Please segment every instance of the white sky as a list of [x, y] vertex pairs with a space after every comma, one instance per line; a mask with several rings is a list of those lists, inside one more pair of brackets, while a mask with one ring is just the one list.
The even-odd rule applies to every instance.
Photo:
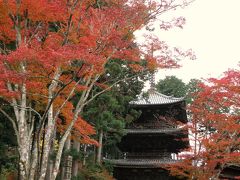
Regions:
[[[237, 67], [238, 62], [240, 62], [240, 10], [240, 0], [196, 0], [195, 2], [186, 8], [177, 10], [164, 15], [164, 17], [171, 19], [172, 17], [183, 16], [186, 18], [186, 24], [183, 29], [175, 28], [167, 31], [159, 30], [159, 26], [156, 21], [156, 29], [154, 32], [160, 39], [166, 41], [171, 46], [181, 47], [183, 49], [193, 49], [197, 57], [197, 59], [193, 61], [189, 60], [183, 60], [183, 65], [180, 69], [166, 70], [160, 70], [156, 77], [157, 80], [162, 79], [167, 75], [174, 75], [186, 82], [193, 78], [199, 78], [218, 77], [229, 68]], [[141, 39], [141, 32], [136, 33], [136, 36]]]

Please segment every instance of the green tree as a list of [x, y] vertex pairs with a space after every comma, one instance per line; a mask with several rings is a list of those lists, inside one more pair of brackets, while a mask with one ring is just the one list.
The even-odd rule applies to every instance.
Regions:
[[197, 85], [203, 82], [199, 79], [192, 79], [186, 84], [180, 79], [175, 76], [167, 76], [165, 79], [161, 80], [157, 83], [156, 87], [158, 91], [159, 92], [169, 96], [180, 97], [185, 97], [187, 104], [191, 104], [193, 101], [196, 93], [200, 91], [200, 87]]
[[161, 93], [170, 96], [178, 97], [182, 97], [186, 96], [187, 92], [187, 87], [185, 83], [180, 79], [175, 76], [168, 76], [164, 79], [159, 81], [156, 86], [157, 90]]
[[[115, 157], [118, 155], [118, 150], [116, 145], [121, 139], [124, 134], [124, 129], [126, 124], [132, 121], [139, 114], [136, 111], [129, 109], [128, 103], [135, 98], [141, 91], [144, 85], [143, 80], [147, 77], [145, 73], [132, 71], [132, 69], [126, 66], [126, 62], [119, 60], [109, 61], [108, 67], [104, 75], [100, 79], [98, 83], [115, 81], [115, 79], [126, 79], [119, 82], [109, 91], [101, 95], [95, 99], [88, 105], [85, 107], [83, 115], [85, 119], [95, 125], [97, 132], [97, 138], [99, 142], [100, 146], [98, 147], [97, 158], [97, 162], [100, 163], [101, 162], [102, 154], [107, 154], [108, 156]], [[98, 93], [99, 89], [96, 89], [94, 93]]]

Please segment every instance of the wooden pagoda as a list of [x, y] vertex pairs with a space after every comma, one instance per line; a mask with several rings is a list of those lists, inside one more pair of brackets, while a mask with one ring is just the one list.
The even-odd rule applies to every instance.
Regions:
[[120, 149], [124, 155], [123, 159], [111, 160], [114, 168], [114, 177], [118, 180], [171, 180], [176, 178], [170, 176], [168, 172], [164, 167], [165, 165], [176, 162], [178, 153], [189, 146], [187, 129], [182, 128], [187, 122], [187, 118], [184, 98], [177, 98], [164, 95], [155, 91], [152, 87], [148, 92], [147, 98], [142, 96], [135, 101], [130, 102], [131, 107], [141, 112], [140, 117], [127, 127], [125, 136], [124, 136], [119, 144]]

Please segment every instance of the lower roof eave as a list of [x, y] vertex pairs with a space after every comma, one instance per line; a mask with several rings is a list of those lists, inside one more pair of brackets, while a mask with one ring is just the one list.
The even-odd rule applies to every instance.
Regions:
[[106, 159], [104, 160], [110, 163], [115, 167], [133, 168], [162, 168], [166, 165], [175, 163], [178, 161], [176, 160], [161, 160], [143, 159], [139, 160], [121, 159], [114, 160], [110, 159]]
[[113, 167], [118, 168], [135, 168], [140, 169], [149, 168], [153, 169], [160, 168], [164, 168], [164, 166], [162, 165], [157, 166], [145, 165], [113, 165]]
[[125, 129], [125, 132], [128, 134], [182, 134], [180, 133], [185, 134], [187, 133], [187, 129], [181, 128], [172, 128], [158, 129], [154, 129], [146, 128], [142, 129], [138, 128], [140, 129], [134, 128], [136, 129], [130, 128], [132, 129], [128, 128], [130, 129]]

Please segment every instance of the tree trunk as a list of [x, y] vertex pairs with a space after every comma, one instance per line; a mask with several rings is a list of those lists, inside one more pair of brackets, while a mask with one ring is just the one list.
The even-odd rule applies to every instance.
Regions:
[[51, 138], [53, 134], [55, 125], [53, 121], [53, 106], [51, 105], [50, 109], [49, 107], [48, 119], [48, 123], [45, 129], [46, 133], [44, 133], [45, 138], [44, 142], [44, 146], [42, 154], [42, 164], [40, 174], [39, 180], [45, 180], [46, 175], [48, 166], [50, 150], [51, 148]]
[[87, 149], [87, 145], [85, 143], [84, 147], [83, 156], [83, 166], [87, 165], [86, 164], [86, 157]]
[[[59, 148], [56, 156], [53, 170], [52, 175], [52, 180], [55, 180], [59, 171], [59, 169], [61, 161], [62, 154], [65, 142], [66, 142], [66, 137], [64, 137], [64, 138], [59, 144]], [[61, 174], [63, 174], [61, 177], [61, 178], [64, 177], [64, 170], [65, 172], [64, 167], [64, 162], [63, 164]]]
[[37, 146], [37, 141], [35, 141], [34, 144], [33, 150], [31, 155], [32, 159], [30, 172], [29, 179], [30, 180], [34, 180], [35, 175], [37, 168], [38, 153]]
[[57, 81], [60, 77], [61, 73], [60, 68], [57, 68], [50, 86], [49, 85], [48, 92], [48, 99], [49, 97], [48, 103], [50, 106], [48, 110], [48, 114], [47, 125], [45, 129], [46, 133], [44, 133], [44, 138], [45, 138], [43, 142], [44, 142], [42, 155], [40, 171], [40, 175], [39, 180], [44, 180], [46, 176], [47, 169], [49, 160], [50, 149], [52, 144], [52, 140], [51, 140], [54, 134], [55, 130], [54, 113], [53, 104], [50, 104], [54, 96], [54, 92], [58, 84], [58, 81]]
[[22, 125], [26, 123], [22, 123], [20, 124], [19, 125], [19, 135], [20, 139], [19, 150], [20, 161], [19, 162], [20, 170], [20, 174], [21, 180], [23, 180], [28, 179], [29, 173], [29, 169], [30, 164], [29, 159], [30, 161], [30, 154], [28, 138], [27, 127]]
[[82, 111], [83, 107], [87, 104], [85, 104], [91, 90], [94, 84], [99, 76], [96, 76], [94, 80], [94, 81], [91, 82], [92, 77], [90, 76], [84, 85], [89, 86], [88, 90], [83, 91], [83, 92], [76, 106], [76, 108], [74, 112], [74, 116], [72, 121], [70, 123], [67, 129], [61, 139], [59, 143], [59, 147], [57, 151], [56, 157], [53, 170], [53, 174], [52, 179], [55, 180], [57, 176], [59, 169], [61, 159], [62, 155], [62, 153], [64, 146], [65, 143], [74, 125], [78, 119], [79, 115]]
[[[72, 165], [72, 157], [69, 155], [68, 154], [65, 158], [65, 162], [64, 163], [65, 167], [64, 180], [69, 180], [71, 179]], [[69, 134], [69, 136], [66, 142], [66, 149], [68, 152], [71, 148], [71, 134]]]
[[[49, 160], [48, 164], [46, 178], [44, 179], [48, 180], [52, 180], [53, 163], [53, 160], [49, 158]], [[55, 144], [53, 143], [56, 141], [54, 141], [56, 138], [56, 126], [53, 133], [53, 138], [51, 138], [51, 142], [50, 155], [53, 153]]]
[[97, 153], [96, 146], [93, 146], [93, 153], [94, 151], [93, 155], [94, 154], [93, 158], [93, 162], [96, 162]]
[[[69, 155], [65, 156], [63, 161], [61, 162], [63, 162], [61, 174], [61, 180], [65, 180], [66, 174], [66, 167], [67, 159], [65, 158]], [[71, 138], [70, 140], [71, 135], [70, 133], [66, 141], [64, 146], [64, 150], [65, 152], [70, 150], [71, 148]]]
[[[18, 141], [19, 150], [18, 148], [20, 158], [19, 156], [20, 178], [22, 180], [26, 180], [28, 179], [30, 162], [29, 164], [30, 156], [30, 152], [29, 150], [30, 144], [28, 140], [29, 135], [28, 132], [26, 117], [27, 95], [26, 97], [26, 85], [24, 81], [21, 86], [21, 95], [19, 100], [19, 104], [17, 104], [17, 101], [13, 102], [13, 104], [18, 105], [20, 106], [18, 107], [14, 107], [16, 111], [15, 112], [16, 119], [18, 124], [19, 134], [19, 143]], [[21, 33], [21, 29], [19, 25], [20, 24], [15, 23], [14, 27], [16, 31], [16, 46], [20, 45], [22, 40]], [[21, 63], [21, 69], [22, 73], [25, 73], [26, 71], [25, 67], [23, 63]], [[16, 3], [19, 5], [19, 2]]]
[[29, 156], [28, 152], [27, 147], [23, 148], [25, 147], [20, 146], [20, 160], [19, 164], [20, 168], [20, 178], [21, 180], [25, 180], [29, 179], [26, 177], [28, 177], [29, 161]]
[[[73, 177], [78, 175], [79, 161], [79, 159], [77, 159], [73, 160], [73, 162], [72, 173]], [[73, 147], [79, 154], [80, 148], [80, 142], [75, 140], [74, 139]]]
[[99, 144], [97, 152], [97, 163], [101, 164], [102, 154], [102, 148], [103, 136], [103, 132], [102, 128], [99, 132]]
[[46, 178], [44, 179], [48, 180], [52, 180], [52, 173], [51, 173], [53, 169], [53, 161], [51, 160], [49, 160], [48, 166], [46, 174]]
[[[19, 112], [19, 115], [17, 115], [19, 118], [18, 126], [19, 132], [19, 144], [20, 166], [20, 175], [22, 180], [28, 179], [29, 175], [30, 165], [30, 148], [31, 144], [28, 131], [28, 127], [26, 117], [26, 109], [27, 103], [26, 90], [26, 86], [27, 85], [23, 84], [21, 90], [22, 90], [21, 101], [20, 106], [21, 108]], [[25, 68], [22, 64], [22, 71], [25, 72]]]

